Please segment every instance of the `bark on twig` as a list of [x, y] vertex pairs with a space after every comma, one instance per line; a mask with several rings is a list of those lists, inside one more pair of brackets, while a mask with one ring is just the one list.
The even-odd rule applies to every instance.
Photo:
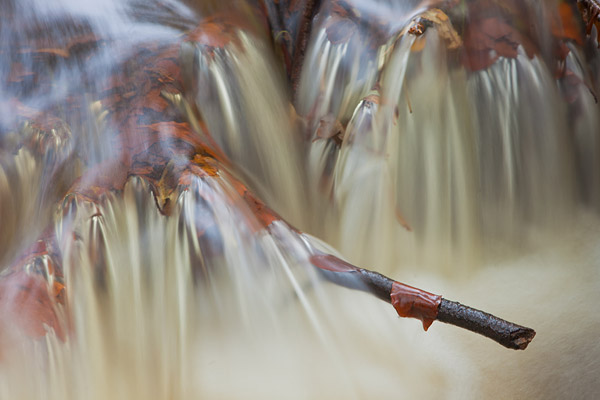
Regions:
[[485, 336], [508, 348], [519, 350], [524, 350], [533, 339], [536, 333], [533, 329], [525, 327], [506, 321], [488, 313], [460, 304], [460, 303], [442, 299], [440, 306], [438, 310], [437, 320], [442, 322], [461, 327]]

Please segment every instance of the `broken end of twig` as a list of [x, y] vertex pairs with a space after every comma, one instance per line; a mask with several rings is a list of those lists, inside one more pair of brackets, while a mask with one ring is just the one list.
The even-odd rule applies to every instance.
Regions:
[[532, 341], [536, 334], [535, 330], [530, 328], [522, 327], [510, 336], [512, 336], [511, 344], [512, 343], [514, 347], [509, 347], [518, 350], [522, 350], [526, 349], [530, 342]]
[[533, 329], [521, 326], [476, 309], [460, 304], [460, 303], [442, 299], [438, 312], [437, 320], [464, 328], [487, 337], [508, 348], [518, 350], [524, 350], [534, 338], [536, 333]]

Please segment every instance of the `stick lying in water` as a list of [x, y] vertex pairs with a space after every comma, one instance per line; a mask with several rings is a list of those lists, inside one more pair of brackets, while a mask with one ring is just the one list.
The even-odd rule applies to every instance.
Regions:
[[488, 313], [445, 299], [440, 296], [420, 290], [393, 280], [381, 274], [357, 267], [331, 255], [320, 253], [310, 257], [311, 263], [320, 269], [325, 278], [335, 283], [343, 286], [368, 292], [392, 304], [400, 316], [416, 318], [422, 320], [425, 331], [436, 320], [464, 328], [489, 338], [510, 349], [524, 350], [533, 339], [536, 333], [533, 329], [525, 327], [506, 321]]

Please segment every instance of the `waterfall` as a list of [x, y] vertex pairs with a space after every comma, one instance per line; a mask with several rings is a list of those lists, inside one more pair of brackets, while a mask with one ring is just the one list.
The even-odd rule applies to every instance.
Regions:
[[[3, 0], [0, 24], [0, 399], [19, 399], [373, 398], [586, 398], [599, 391], [600, 348], [595, 337], [600, 328], [595, 306], [600, 299], [600, 217], [600, 107], [597, 102], [600, 55], [593, 22], [587, 36], [574, 2], [477, 0], [464, 2], [323, 1], [312, 18], [299, 76], [291, 74], [300, 44], [290, 39], [303, 21], [296, 19], [308, 2], [152, 0], [71, 1]], [[419, 323], [397, 318], [393, 309], [376, 298], [325, 282], [310, 257], [324, 252], [535, 328], [538, 336], [524, 353], [510, 352], [479, 336], [437, 323], [424, 334]], [[291, 20], [275, 27], [272, 9]]]

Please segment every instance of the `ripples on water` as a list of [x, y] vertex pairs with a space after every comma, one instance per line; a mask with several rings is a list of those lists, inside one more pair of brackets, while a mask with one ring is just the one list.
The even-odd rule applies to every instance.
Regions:
[[[0, 399], [254, 398], [585, 398], [598, 391], [599, 276], [598, 163], [597, 45], [572, 38], [565, 21], [553, 19], [567, 4], [481, 1], [454, 5], [448, 15], [414, 2], [338, 2], [345, 12], [327, 2], [315, 20], [296, 94], [291, 93], [277, 52], [242, 3], [105, 1], [4, 1], [0, 24], [0, 263], [4, 268], [0, 296], [4, 325], [0, 370]], [[355, 263], [536, 328], [538, 335], [528, 350], [516, 355], [482, 338], [436, 323], [425, 335], [417, 322], [397, 319], [392, 308], [366, 295], [320, 282], [307, 259], [314, 247], [336, 252]], [[66, 304], [53, 315], [35, 315], [50, 325], [57, 318], [60, 329], [28, 326], [20, 314], [29, 307], [18, 280], [7, 280], [13, 265], [46, 277], [50, 294], [66, 285]], [[280, 221], [264, 230], [238, 181], [242, 181], [288, 221], [309, 234], [301, 235]], [[209, 156], [197, 160], [205, 172], [219, 167], [220, 173], [200, 178], [182, 170], [190, 145], [232, 162], [211, 166]], [[20, 257], [40, 237], [54, 237], [55, 247], [36, 256]], [[406, 33], [419, 14], [428, 28], [422, 37]], [[25, 325], [38, 339], [25, 338], [13, 327]], [[57, 259], [61, 259], [64, 277], [53, 273]], [[515, 31], [531, 21], [527, 35]], [[556, 51], [570, 52], [557, 64]], [[567, 39], [557, 50], [556, 37]]]

